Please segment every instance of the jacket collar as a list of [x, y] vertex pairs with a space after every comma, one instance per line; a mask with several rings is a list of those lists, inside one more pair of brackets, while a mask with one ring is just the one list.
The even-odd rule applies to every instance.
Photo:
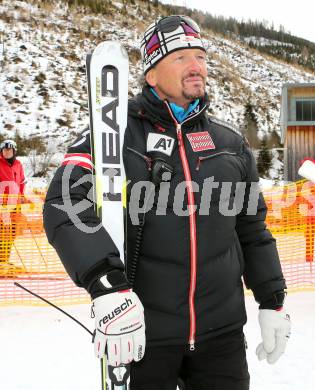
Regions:
[[13, 157], [9, 159], [5, 159], [2, 155], [1, 153], [0, 158], [0, 162], [1, 162], [8, 165], [9, 166], [13, 166], [13, 165], [16, 160], [16, 156], [13, 156]]
[[[130, 101], [129, 109], [130, 115], [145, 118], [149, 120], [154, 124], [159, 124], [163, 126], [169, 127], [171, 125], [175, 126], [174, 121], [170, 114], [165, 101], [157, 99], [151, 91], [149, 86], [144, 86], [141, 94], [140, 94], [134, 99]], [[205, 115], [206, 109], [209, 104], [207, 94], [204, 97], [200, 99], [198, 106], [193, 110], [185, 120], [190, 124], [193, 124], [201, 120]], [[199, 112], [198, 116], [196, 114]], [[190, 120], [190, 116], [192, 119]]]

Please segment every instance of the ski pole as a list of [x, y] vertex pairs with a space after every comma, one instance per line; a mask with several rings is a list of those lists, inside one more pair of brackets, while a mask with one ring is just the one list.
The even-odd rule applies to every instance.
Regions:
[[41, 300], [46, 303], [58, 310], [78, 324], [87, 331], [90, 335], [94, 336], [94, 333], [93, 333], [84, 325], [78, 320], [74, 317], [59, 307], [46, 299], [35, 293], [23, 286], [19, 283], [18, 282], [14, 282], [14, 285], [24, 290], [30, 294]]
[[[57, 310], [58, 310], [62, 313], [67, 316], [79, 325], [84, 329], [92, 336], [92, 340], [94, 340], [94, 332], [92, 332], [84, 325], [78, 320], [74, 317], [59, 307], [46, 299], [35, 293], [23, 286], [19, 283], [18, 282], [14, 282], [14, 286], [15, 285], [20, 288], [39, 299], [53, 307]], [[103, 359], [102, 357], [100, 361], [101, 365], [101, 370], [103, 366]], [[103, 383], [103, 377], [102, 379], [102, 385]]]

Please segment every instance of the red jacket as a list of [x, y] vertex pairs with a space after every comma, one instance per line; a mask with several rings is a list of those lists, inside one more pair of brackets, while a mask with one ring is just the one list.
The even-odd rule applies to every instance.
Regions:
[[20, 161], [16, 159], [12, 165], [12, 167], [0, 154], [0, 198], [4, 195], [24, 195], [25, 179], [23, 167]]

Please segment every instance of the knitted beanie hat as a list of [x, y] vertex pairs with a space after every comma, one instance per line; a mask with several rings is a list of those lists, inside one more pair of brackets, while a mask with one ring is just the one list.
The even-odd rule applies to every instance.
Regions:
[[186, 16], [178, 15], [174, 15], [161, 18], [150, 25], [144, 33], [140, 48], [145, 75], [152, 67], [169, 54], [177, 50], [193, 48], [197, 48], [206, 51], [200, 36], [200, 28], [192, 19]]

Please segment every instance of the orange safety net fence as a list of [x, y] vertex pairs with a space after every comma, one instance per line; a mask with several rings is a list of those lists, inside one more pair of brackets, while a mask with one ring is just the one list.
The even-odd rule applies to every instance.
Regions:
[[283, 271], [287, 284], [288, 290], [294, 291], [301, 290], [311, 290], [315, 291], [315, 274], [314, 263], [315, 215], [315, 185], [307, 181], [299, 181], [282, 186], [276, 187], [263, 191], [268, 208], [268, 212], [266, 221], [269, 228], [276, 240]]
[[[42, 303], [38, 299], [30, 295], [14, 285], [16, 281], [47, 299], [59, 304], [73, 304], [91, 302], [84, 289], [76, 287], [67, 275], [55, 251], [48, 243], [43, 227], [42, 210], [45, 194], [41, 194], [32, 195], [32, 202], [18, 204], [16, 199], [11, 200], [0, 198], [0, 305], [17, 304], [28, 304], [37, 305]], [[315, 227], [315, 185], [305, 181], [301, 181], [283, 186], [275, 186], [263, 192], [268, 206], [267, 224], [276, 239], [283, 270], [289, 291], [306, 290], [315, 290], [315, 269], [313, 271]]]
[[42, 210], [45, 197], [44, 193], [31, 196], [32, 202], [18, 204], [18, 200], [13, 196], [0, 197], [0, 305], [16, 304], [37, 305], [43, 303], [13, 284], [17, 282], [47, 299], [59, 304], [73, 304], [90, 302], [89, 296], [84, 289], [76, 287], [67, 274], [53, 247], [49, 244], [43, 227]]

